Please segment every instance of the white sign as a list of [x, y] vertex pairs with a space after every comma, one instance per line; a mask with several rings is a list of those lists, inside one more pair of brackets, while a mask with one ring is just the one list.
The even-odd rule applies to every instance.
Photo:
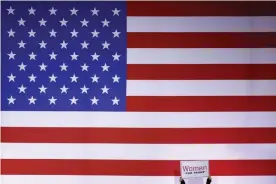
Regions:
[[181, 177], [184, 178], [191, 178], [204, 177], [208, 177], [209, 175], [209, 161], [180, 161], [180, 169]]

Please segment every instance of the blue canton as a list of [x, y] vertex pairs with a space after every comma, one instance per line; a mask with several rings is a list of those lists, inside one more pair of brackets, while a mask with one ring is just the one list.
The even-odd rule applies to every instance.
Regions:
[[126, 111], [126, 2], [2, 2], [1, 53], [1, 70], [2, 84], [1, 89], [2, 97], [2, 110], [18, 111]]

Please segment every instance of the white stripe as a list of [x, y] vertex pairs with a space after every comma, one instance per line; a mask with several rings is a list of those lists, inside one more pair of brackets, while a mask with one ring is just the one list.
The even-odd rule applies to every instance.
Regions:
[[25, 112], [7, 111], [2, 113], [2, 126], [5, 127], [108, 127], [151, 128], [205, 128], [222, 127], [226, 128], [231, 127], [276, 127], [276, 112], [53, 112], [40, 112], [36, 111], [32, 112]]
[[[2, 175], [1, 177], [3, 184], [22, 184], [22, 180], [26, 184], [109, 184], [107, 183], [114, 184], [179, 184], [179, 176], [110, 176], [106, 175], [102, 176], [96, 175], [90, 176], [54, 175]], [[212, 176], [212, 184], [276, 184], [276, 176]], [[205, 182], [206, 178], [203, 179]], [[187, 184], [189, 184], [187, 180]]]
[[127, 80], [127, 96], [271, 96], [276, 95], [276, 80]]
[[140, 48], [127, 48], [127, 63], [130, 64], [276, 64], [276, 48], [214, 48], [207, 48], [201, 49], [193, 48], [189, 49], [183, 48], [180, 49], [176, 48], [171, 49], [167, 48], [160, 49], [152, 48], [153, 49], [147, 48], [142, 49]]
[[81, 144], [45, 143], [41, 144], [37, 143], [2, 143], [2, 153], [1, 157], [4, 159], [96, 159], [135, 160], [205, 160], [203, 159], [212, 160], [224, 160], [255, 159], [276, 159], [276, 144]]
[[200, 17], [165, 17], [157, 16], [159, 17], [135, 16], [127, 16], [127, 32], [276, 32], [276, 16], [264, 16], [236, 17], [224, 16], [206, 17], [208, 16]]

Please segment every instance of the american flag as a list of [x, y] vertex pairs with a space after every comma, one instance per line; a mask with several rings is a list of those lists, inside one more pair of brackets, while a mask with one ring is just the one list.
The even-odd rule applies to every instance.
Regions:
[[276, 2], [145, 2], [124, 1], [100, 2], [87, 1], [83, 2], [66, 1], [54, 2], [1, 2], [1, 163], [1, 183], [6, 184], [101, 184], [105, 183], [124, 184], [175, 184], [179, 182], [180, 160], [210, 160], [210, 173], [213, 177], [213, 184], [276, 184], [276, 178]]

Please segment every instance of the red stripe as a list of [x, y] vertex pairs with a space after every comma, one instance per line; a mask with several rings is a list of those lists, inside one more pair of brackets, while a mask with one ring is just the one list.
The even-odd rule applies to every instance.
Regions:
[[157, 112], [194, 112], [198, 111], [198, 112], [231, 111], [276, 111], [276, 96], [127, 96], [127, 111], [140, 111], [148, 112], [146, 111]]
[[276, 15], [276, 2], [249, 2], [251, 1], [243, 2], [183, 2], [177, 1], [179, 2], [159, 2], [153, 1], [149, 2], [139, 1], [135, 2], [129, 1], [127, 3], [127, 16], [271, 16]]
[[[2, 168], [1, 173], [5, 175], [125, 175], [148, 176], [179, 176], [179, 161], [165, 161], [125, 160], [53, 160], [51, 159], [43, 160], [11, 159], [2, 159]], [[217, 160], [215, 161], [210, 161], [210, 172], [212, 176], [237, 175], [276, 175], [276, 160]]]
[[127, 64], [127, 79], [130, 80], [216, 80], [223, 79], [221, 80], [233, 79], [231, 80], [240, 79], [248, 80], [253, 79], [276, 79], [276, 64], [171, 64], [173, 65], [167, 64]]
[[272, 47], [270, 48], [276, 47], [276, 33], [236, 33], [231, 33], [127, 33], [127, 47], [130, 48], [267, 48]]
[[153, 144], [189, 144], [198, 143], [202, 144], [231, 143], [276, 143], [276, 128], [202, 128], [158, 128], [50, 128], [42, 127], [44, 128], [32, 127], [2, 127], [2, 142], [17, 143], [130, 143]]

